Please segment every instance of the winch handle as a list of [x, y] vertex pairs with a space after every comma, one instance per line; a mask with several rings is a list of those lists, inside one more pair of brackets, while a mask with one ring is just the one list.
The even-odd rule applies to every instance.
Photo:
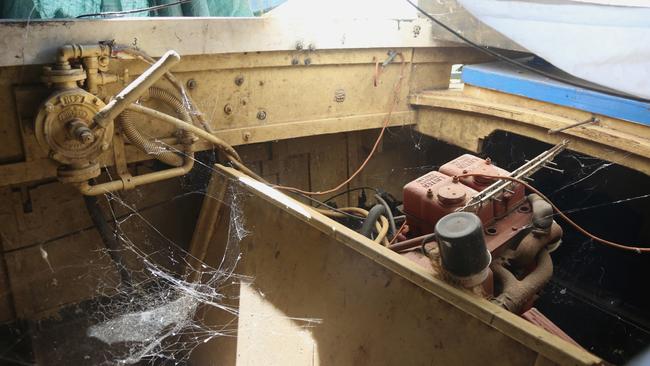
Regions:
[[180, 56], [176, 51], [170, 50], [165, 53], [161, 58], [150, 67], [127, 86], [93, 117], [93, 122], [91, 126], [92, 129], [99, 127], [104, 128], [128, 107], [140, 97], [176, 64], [180, 61]]

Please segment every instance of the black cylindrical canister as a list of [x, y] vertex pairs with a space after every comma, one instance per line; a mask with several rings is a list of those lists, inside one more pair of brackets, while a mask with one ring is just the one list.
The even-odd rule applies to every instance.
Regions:
[[482, 282], [487, 276], [491, 257], [486, 247], [482, 224], [478, 216], [469, 212], [455, 212], [445, 216], [436, 223], [435, 232], [439, 247], [441, 266], [447, 273], [460, 280], [467, 286], [474, 286]]

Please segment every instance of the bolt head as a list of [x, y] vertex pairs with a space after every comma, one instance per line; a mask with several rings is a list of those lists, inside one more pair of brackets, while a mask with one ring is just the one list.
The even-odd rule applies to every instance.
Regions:
[[298, 58], [297, 57], [293, 57], [295, 58], [292, 58], [291, 63], [293, 65], [298, 65], [300, 62]]
[[241, 86], [244, 82], [244, 77], [241, 75], [240, 75], [236, 77], [234, 81], [237, 86]]
[[243, 133], [242, 137], [244, 141], [249, 141], [251, 137], [251, 133], [250, 132], [247, 132]]
[[79, 138], [82, 143], [82, 144], [87, 145], [92, 144], [95, 140], [95, 136], [89, 131], [85, 131], [80, 134]]
[[228, 115], [229, 115], [233, 113], [233, 109], [231, 105], [230, 104], [226, 104], [224, 107], [224, 113]]
[[257, 119], [260, 120], [265, 120], [267, 117], [267, 115], [265, 111], [259, 111], [257, 114]]
[[197, 83], [195, 79], [189, 79], [186, 84], [188, 89], [190, 89], [191, 90], [196, 88], [197, 87]]
[[311, 60], [310, 58], [306, 58], [304, 61], [305, 66], [306, 65], [310, 65], [311, 64]]
[[302, 41], [297, 41], [295, 47], [296, 50], [302, 50], [304, 47], [304, 45]]

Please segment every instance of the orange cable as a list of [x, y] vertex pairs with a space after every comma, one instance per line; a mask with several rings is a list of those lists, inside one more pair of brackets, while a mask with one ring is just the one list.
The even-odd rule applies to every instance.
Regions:
[[394, 95], [393, 101], [381, 130], [374, 144], [372, 149], [364, 161], [352, 175], [344, 181], [335, 187], [324, 191], [319, 191], [315, 192], [302, 190], [297, 188], [279, 185], [273, 185], [273, 187], [278, 189], [301, 193], [307, 195], [323, 195], [332, 193], [337, 191], [346, 185], [356, 177], [365, 167], [376, 151], [389, 124], [393, 112], [398, 102], [402, 83], [404, 76], [404, 71], [406, 67], [406, 62], [401, 52], [396, 55], [401, 59], [401, 66], [399, 78], [395, 84], [393, 91]]
[[650, 248], [637, 247], [624, 245], [607, 240], [596, 236], [584, 229], [572, 220], [557, 207], [553, 203], [550, 199], [543, 194], [537, 189], [526, 182], [520, 179], [512, 177], [488, 175], [474, 173], [472, 174], [464, 174], [455, 177], [459, 178], [477, 176], [501, 180], [501, 179], [516, 182], [523, 185], [541, 197], [548, 202], [559, 216], [581, 233], [599, 243], [618, 249], [640, 253], [650, 253]]
[[398, 236], [402, 231], [405, 228], [406, 224], [407, 221], [405, 219], [404, 221], [400, 227], [397, 231], [394, 236], [389, 243], [389, 245], [392, 245], [396, 240]]

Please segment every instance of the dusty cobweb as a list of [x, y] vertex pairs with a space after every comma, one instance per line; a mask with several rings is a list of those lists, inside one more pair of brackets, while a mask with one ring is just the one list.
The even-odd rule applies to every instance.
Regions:
[[[235, 184], [228, 184], [225, 196], [220, 198], [212, 196], [203, 188], [188, 191], [180, 196], [197, 194], [203, 195], [205, 200], [220, 200], [228, 209], [229, 216], [227, 228], [226, 242], [221, 244], [223, 248], [223, 256], [212, 266], [193, 256], [166, 236], [133, 205], [116, 193], [106, 194], [111, 217], [120, 246], [118, 253], [110, 253], [108, 249], [102, 249], [103, 254], [112, 258], [117, 255], [131, 258], [130, 263], [138, 263], [122, 269], [122, 273], [127, 272], [118, 283], [108, 281], [99, 285], [97, 291], [100, 298], [92, 312], [93, 324], [86, 331], [87, 336], [100, 341], [107, 346], [106, 364], [128, 364], [155, 363], [166, 360], [175, 364], [183, 364], [195, 348], [217, 337], [234, 337], [237, 333], [237, 321], [228, 321], [223, 324], [207, 324], [202, 317], [207, 308], [229, 314], [232, 320], [240, 314], [236, 305], [238, 293], [232, 287], [254, 283], [254, 278], [236, 273], [237, 265], [241, 258], [240, 241], [254, 234], [249, 230], [241, 209], [241, 202], [248, 195]], [[128, 235], [129, 229], [134, 222], [154, 233], [156, 237], [146, 239], [156, 241], [156, 252], [152, 253], [141, 249], [145, 245]], [[320, 323], [318, 319], [292, 319], [303, 323], [304, 328]], [[195, 158], [195, 163], [214, 173], [211, 165]], [[167, 267], [183, 268], [181, 275]], [[169, 265], [162, 264], [155, 259], [163, 257]], [[118, 216], [118, 208], [127, 213]], [[113, 265], [120, 266], [119, 261], [113, 261]]]

